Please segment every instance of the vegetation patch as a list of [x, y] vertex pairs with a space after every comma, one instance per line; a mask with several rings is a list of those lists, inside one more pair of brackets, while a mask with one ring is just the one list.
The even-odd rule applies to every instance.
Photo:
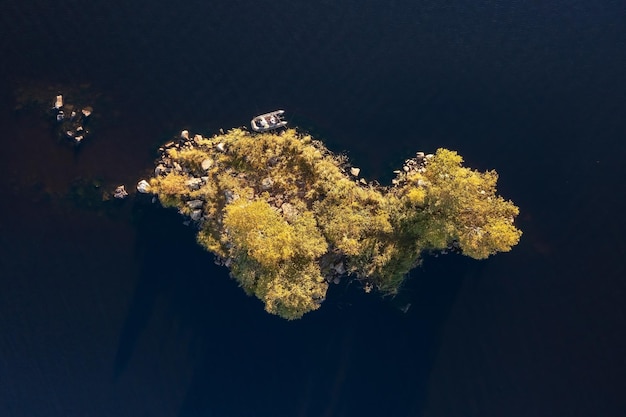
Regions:
[[376, 288], [383, 293], [396, 293], [409, 271], [419, 264], [423, 254], [435, 251], [456, 251], [476, 259], [483, 259], [498, 252], [508, 251], [518, 243], [522, 232], [513, 225], [519, 208], [496, 194], [497, 172], [480, 172], [464, 167], [462, 158], [454, 151], [440, 149], [434, 154], [425, 155], [420, 152], [405, 162], [388, 188], [358, 177], [359, 169], [349, 166], [345, 156], [332, 154], [321, 142], [290, 129], [279, 133], [252, 134], [244, 130], [235, 129], [210, 138], [197, 135], [191, 140], [185, 131], [180, 141], [167, 144], [163, 147], [149, 188], [165, 207], [175, 207], [197, 225], [199, 243], [217, 256], [218, 260], [228, 267], [245, 292], [261, 299], [267, 312], [289, 319], [296, 319], [321, 306], [329, 284], [348, 276], [361, 281], [366, 292]]

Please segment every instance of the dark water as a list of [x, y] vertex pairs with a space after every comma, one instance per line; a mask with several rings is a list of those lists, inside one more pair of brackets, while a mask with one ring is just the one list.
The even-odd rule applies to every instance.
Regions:
[[[578, 2], [391, 1], [149, 2], [6, 0], [0, 2], [0, 250], [0, 416], [617, 416], [625, 414], [626, 290], [625, 193], [623, 163], [626, 153], [626, 6], [620, 1]], [[404, 292], [395, 300], [380, 299], [350, 287], [333, 287], [323, 308], [294, 323], [265, 315], [259, 302], [245, 296], [194, 242], [194, 237], [177, 216], [138, 200], [97, 203], [87, 197], [125, 182], [129, 187], [150, 171], [156, 146], [184, 128], [207, 135], [247, 123], [252, 115], [279, 107], [287, 109], [292, 123], [317, 134], [334, 151], [346, 150], [367, 177], [389, 181], [392, 171], [417, 150], [457, 149], [471, 166], [500, 172], [500, 193], [519, 204], [523, 241], [510, 253], [481, 262], [450, 256], [427, 259], [423, 267], [412, 272]], [[93, 136], [77, 151], [56, 139], [42, 113], [35, 108], [15, 110], [18, 87], [85, 84], [97, 99]], [[406, 315], [399, 308], [410, 302]]]

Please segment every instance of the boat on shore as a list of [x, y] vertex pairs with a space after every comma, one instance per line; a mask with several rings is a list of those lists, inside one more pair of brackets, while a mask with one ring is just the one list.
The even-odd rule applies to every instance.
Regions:
[[259, 115], [255, 117], [251, 120], [251, 126], [254, 131], [259, 132], [263, 132], [273, 130], [287, 125], [287, 121], [283, 119], [284, 110], [277, 110], [271, 112]]

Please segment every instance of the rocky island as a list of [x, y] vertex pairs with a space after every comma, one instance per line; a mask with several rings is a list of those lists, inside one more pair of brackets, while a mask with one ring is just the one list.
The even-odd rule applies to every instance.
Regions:
[[198, 228], [197, 241], [217, 257], [218, 262], [226, 266], [245, 292], [260, 299], [269, 313], [288, 319], [296, 319], [317, 308], [324, 301], [329, 284], [347, 277], [361, 281], [366, 292], [375, 290], [388, 294], [397, 292], [408, 272], [419, 264], [422, 254], [440, 251], [455, 251], [476, 259], [483, 259], [498, 252], [509, 251], [519, 240], [522, 232], [513, 225], [519, 208], [496, 194], [497, 172], [479, 172], [462, 166], [463, 159], [455, 152], [441, 148], [433, 154], [418, 153], [398, 170], [390, 186], [382, 186], [359, 177], [360, 170], [349, 165], [347, 157], [331, 153], [321, 142], [292, 129], [269, 133], [251, 133], [239, 128], [208, 138], [182, 131], [180, 139], [162, 146], [153, 178], [141, 184], [143, 192], [155, 193], [163, 206], [175, 208]]

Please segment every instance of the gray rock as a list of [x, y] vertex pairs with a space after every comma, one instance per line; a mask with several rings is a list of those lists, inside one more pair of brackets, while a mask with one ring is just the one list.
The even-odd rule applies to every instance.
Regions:
[[225, 152], [226, 148], [225, 150], [225, 144], [222, 142], [220, 142], [216, 147], [218, 151], [223, 152]]
[[162, 164], [158, 164], [156, 168], [155, 169], [155, 176], [158, 176], [167, 173], [167, 168]]
[[188, 201], [187, 204], [191, 209], [198, 209], [202, 207], [204, 202], [201, 200], [190, 200], [192, 201]]
[[200, 209], [192, 211], [190, 218], [194, 221], [199, 221], [202, 216], [202, 210], [198, 210]]
[[60, 109], [62, 106], [63, 108], [63, 96], [61, 95], [57, 95], [56, 98], [54, 106], [55, 109]]
[[333, 265], [333, 269], [340, 275], [342, 275], [346, 273], [346, 270], [344, 265], [343, 262], [339, 262], [338, 264]]
[[149, 193], [151, 189], [150, 184], [145, 180], [141, 180], [137, 185], [137, 191], [141, 193]]
[[198, 178], [192, 178], [190, 179], [185, 181], [185, 185], [189, 187], [191, 191], [192, 190], [196, 190], [199, 189], [203, 182], [202, 179]]
[[189, 134], [188, 130], [183, 130], [180, 135], [181, 138], [187, 140], [189, 139]]
[[284, 203], [281, 205], [281, 209], [285, 218], [288, 220], [294, 219], [298, 214], [298, 211], [292, 204], [288, 203]]
[[268, 159], [268, 165], [271, 167], [275, 166], [279, 161], [279, 158], [277, 156], [273, 156]]
[[234, 201], [236, 196], [235, 195], [233, 191], [229, 190], [225, 190], [224, 192], [225, 200], [226, 198], [226, 203], [229, 204], [233, 201]]
[[123, 185], [121, 185], [117, 187], [114, 192], [113, 197], [118, 199], [122, 199], [126, 198], [129, 195], [127, 191], [125, 190], [125, 186]]
[[355, 176], [355, 177], [359, 175], [360, 171], [360, 168], [355, 167], [351, 167], [350, 171], [351, 175]]

